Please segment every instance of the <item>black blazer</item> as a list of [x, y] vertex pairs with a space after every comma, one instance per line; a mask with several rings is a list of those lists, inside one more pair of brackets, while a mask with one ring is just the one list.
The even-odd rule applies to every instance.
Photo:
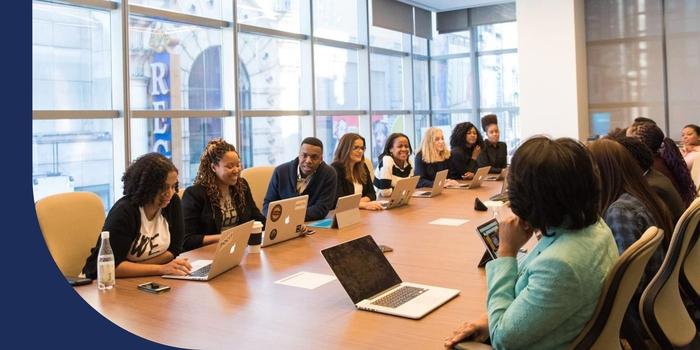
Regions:
[[[222, 215], [220, 210], [215, 210], [207, 195], [204, 187], [200, 185], [193, 185], [185, 190], [182, 202], [184, 217], [185, 228], [184, 251], [195, 249], [202, 246], [204, 235], [212, 235], [221, 233]], [[256, 220], [265, 224], [266, 218], [263, 216], [253, 200], [249, 185], [245, 179], [239, 178], [243, 183], [245, 189], [244, 192], [245, 208], [241, 208], [242, 201], [238, 198], [238, 194], [234, 192], [232, 197], [238, 216], [238, 223], [244, 223], [250, 220]]]
[[482, 148], [481, 152], [477, 158], [478, 167], [491, 166], [490, 173], [498, 173], [507, 166], [507, 145], [503, 142], [499, 142], [495, 145], [488, 141], [484, 141], [484, 145]]
[[475, 173], [478, 168], [476, 160], [472, 159], [473, 148], [468, 148], [456, 147], [451, 150], [451, 154], [449, 160], [449, 164], [448, 179], [462, 179], [462, 175], [468, 172]]
[[[336, 172], [337, 176], [337, 185], [336, 202], [334, 206], [337, 204], [337, 198], [349, 195], [354, 194], [354, 185], [349, 181], [345, 177], [346, 172], [343, 164], [335, 161], [332, 165]], [[362, 197], [369, 197], [371, 201], [376, 200], [376, 193], [372, 181], [371, 175], [365, 163], [363, 161], [363, 168], [367, 176], [367, 181], [363, 184]]]
[[[139, 206], [131, 200], [130, 196], [124, 196], [116, 202], [110, 210], [105, 220], [103, 227], [103, 231], [110, 231], [110, 236], [109, 240], [115, 259], [115, 268], [122, 262], [126, 260], [130, 249], [135, 239], [139, 238], [141, 225], [141, 217]], [[177, 195], [173, 195], [171, 200], [167, 207], [161, 209], [161, 213], [169, 225], [170, 243], [168, 250], [176, 257], [182, 252], [183, 236], [183, 220], [180, 200]], [[82, 271], [87, 278], [94, 279], [97, 277], [97, 258], [101, 244], [101, 238], [99, 233], [95, 247], [91, 249], [90, 255], [87, 259]]]

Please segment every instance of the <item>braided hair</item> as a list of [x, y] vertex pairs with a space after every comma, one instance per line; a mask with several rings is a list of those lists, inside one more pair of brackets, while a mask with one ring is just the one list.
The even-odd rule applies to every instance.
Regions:
[[[221, 209], [220, 200], [223, 196], [219, 190], [217, 174], [213, 171], [212, 166], [219, 163], [226, 153], [230, 152], [234, 152], [239, 155], [234, 146], [220, 138], [210, 140], [200, 158], [200, 163], [194, 183], [194, 185], [200, 185], [204, 187], [207, 195], [215, 210], [220, 211]], [[239, 177], [235, 185], [229, 187], [229, 192], [239, 212], [245, 208], [245, 193], [247, 186], [245, 181]]]

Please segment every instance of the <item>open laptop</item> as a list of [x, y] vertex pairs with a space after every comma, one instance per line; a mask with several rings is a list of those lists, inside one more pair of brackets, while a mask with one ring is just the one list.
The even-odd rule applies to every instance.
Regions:
[[429, 198], [434, 197], [442, 193], [443, 188], [445, 183], [447, 179], [448, 170], [444, 170], [437, 172], [434, 180], [432, 190], [417, 190], [411, 195], [414, 197]]
[[212, 260], [196, 260], [191, 263], [192, 267], [190, 274], [185, 276], [169, 275], [161, 276], [165, 278], [203, 281], [207, 281], [237, 266], [241, 261], [248, 243], [248, 239], [252, 230], [254, 220], [252, 220], [226, 230], [222, 232], [217, 246], [216, 251]]
[[[477, 227], [476, 231], [486, 249], [486, 251], [477, 266], [482, 267], [489, 261], [497, 258], [497, 255], [499, 244], [498, 228], [499, 230], [498, 221], [494, 218], [484, 223]], [[522, 249], [518, 252], [516, 259], [519, 265], [526, 256], [526, 250]]]
[[341, 197], [338, 198], [336, 208], [328, 214], [326, 219], [319, 220], [305, 224], [308, 226], [322, 228], [337, 228], [341, 229], [359, 222], [360, 220], [359, 204], [361, 199], [361, 193], [359, 193]]
[[308, 195], [304, 195], [276, 201], [270, 203], [268, 207], [268, 213], [265, 226], [265, 230], [261, 246], [262, 248], [288, 240], [303, 235], [302, 231], [308, 203]]
[[352, 301], [358, 309], [388, 314], [415, 319], [419, 319], [459, 294], [460, 290], [403, 282], [386, 258], [372, 237], [368, 235], [322, 250], [321, 252]]
[[418, 176], [414, 176], [409, 178], [405, 178], [398, 180], [393, 190], [391, 196], [387, 199], [377, 201], [382, 205], [384, 209], [391, 209], [399, 207], [405, 205], [407, 205], [412, 197], [412, 195], [415, 190], [420, 177]]
[[507, 175], [508, 169], [507, 167], [503, 169], [501, 169], [500, 173], [496, 174], [491, 174], [487, 175], [484, 179], [486, 181], [497, 181], [504, 180]]
[[508, 169], [507, 168], [503, 171], [506, 172], [506, 175], [503, 180], [502, 185], [501, 192], [497, 194], [490, 197], [489, 200], [496, 201], [500, 201], [504, 202], [508, 200], [508, 183], [507, 174]]
[[486, 166], [478, 169], [474, 175], [471, 181], [467, 183], [461, 183], [457, 185], [447, 186], [447, 188], [464, 189], [472, 189], [480, 187], [483, 180], [488, 174], [489, 170], [490, 170], [490, 166]]

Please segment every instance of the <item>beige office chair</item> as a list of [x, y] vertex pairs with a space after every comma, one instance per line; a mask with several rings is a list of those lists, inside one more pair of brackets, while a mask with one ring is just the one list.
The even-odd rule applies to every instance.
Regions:
[[601, 292], [596, 309], [591, 319], [571, 345], [571, 349], [579, 350], [588, 349], [602, 350], [611, 349], [621, 349], [620, 340], [620, 331], [625, 314], [631, 300], [639, 284], [649, 260], [658, 248], [663, 239], [663, 230], [651, 226], [637, 241], [625, 250], [607, 275]]
[[370, 173], [372, 184], [374, 180], [374, 172], [372, 160], [369, 158], [365, 157], [364, 160], [367, 167]]
[[250, 187], [253, 198], [258, 209], [262, 210], [265, 196], [267, 192], [270, 181], [274, 171], [275, 167], [271, 166], [261, 166], [244, 169], [241, 173], [241, 176], [247, 181]]
[[185, 188], [180, 188], [177, 194], [178, 194], [178, 195], [181, 201], [184, 197]]
[[91, 192], [69, 192], [46, 197], [38, 201], [35, 206], [40, 227], [48, 248], [58, 267], [65, 276], [78, 276], [81, 272], [83, 266], [102, 229], [105, 218], [105, 210], [101, 199], [95, 194]]
[[691, 176], [695, 184], [698, 195], [700, 195], [700, 158], [693, 163], [693, 167], [691, 169]]
[[691, 241], [697, 240], [698, 224], [700, 220], [700, 199], [696, 199], [681, 217], [676, 226], [666, 255], [660, 269], [644, 291], [642, 295], [639, 308], [643, 324], [656, 343], [663, 349], [670, 349], [698, 345], [697, 330], [695, 325], [687, 310], [681, 297], [679, 281], [680, 271], [685, 262]]

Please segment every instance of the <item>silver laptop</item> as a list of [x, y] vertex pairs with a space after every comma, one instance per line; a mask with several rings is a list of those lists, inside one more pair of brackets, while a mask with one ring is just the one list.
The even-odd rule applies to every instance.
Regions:
[[305, 224], [308, 226], [322, 228], [337, 228], [341, 229], [359, 222], [360, 220], [359, 204], [361, 199], [361, 193], [340, 197], [337, 200], [336, 208], [330, 212], [325, 219], [315, 221]]
[[447, 186], [447, 188], [466, 189], [471, 189], [480, 187], [483, 180], [488, 174], [489, 170], [490, 170], [490, 166], [486, 166], [478, 169], [474, 175], [473, 179], [467, 183], [461, 183], [457, 185]]
[[496, 201], [500, 201], [504, 202], [508, 200], [508, 180], [507, 176], [508, 168], [507, 168], [502, 172], [506, 173], [503, 180], [502, 185], [501, 192], [489, 198], [489, 200]]
[[268, 215], [266, 220], [265, 229], [261, 246], [262, 248], [301, 236], [308, 203], [308, 195], [304, 195], [271, 202], [268, 207]]
[[164, 275], [163, 278], [191, 280], [203, 281], [207, 281], [239, 265], [244, 255], [245, 250], [248, 244], [248, 240], [253, 227], [254, 220], [252, 220], [226, 230], [222, 232], [214, 255], [213, 260], [196, 260], [191, 263], [192, 269], [189, 275], [182, 276], [172, 275]]
[[407, 205], [412, 197], [412, 195], [415, 190], [420, 177], [418, 176], [414, 176], [409, 178], [405, 178], [398, 180], [392, 192], [391, 196], [387, 199], [377, 201], [382, 205], [384, 209], [391, 209], [399, 207], [405, 205]]
[[437, 172], [435, 178], [433, 182], [433, 186], [431, 190], [416, 190], [411, 196], [416, 197], [427, 198], [434, 197], [442, 193], [443, 188], [447, 179], [448, 170], [444, 170]]
[[371, 236], [367, 235], [320, 251], [352, 301], [358, 309], [388, 314], [415, 319], [421, 318], [459, 294], [460, 290], [403, 282], [386, 258]]
[[[476, 227], [476, 231], [486, 249], [485, 253], [478, 265], [480, 267], [484, 266], [486, 262], [498, 258], [497, 254], [499, 245], [499, 238], [498, 233], [499, 225], [496, 219], [492, 219]], [[519, 265], [526, 256], [526, 249], [521, 249], [518, 253], [516, 258]]]
[[499, 172], [501, 173], [495, 174], [491, 174], [487, 175], [484, 179], [486, 181], [498, 181], [502, 180], [507, 176], [508, 168], [506, 167]]

